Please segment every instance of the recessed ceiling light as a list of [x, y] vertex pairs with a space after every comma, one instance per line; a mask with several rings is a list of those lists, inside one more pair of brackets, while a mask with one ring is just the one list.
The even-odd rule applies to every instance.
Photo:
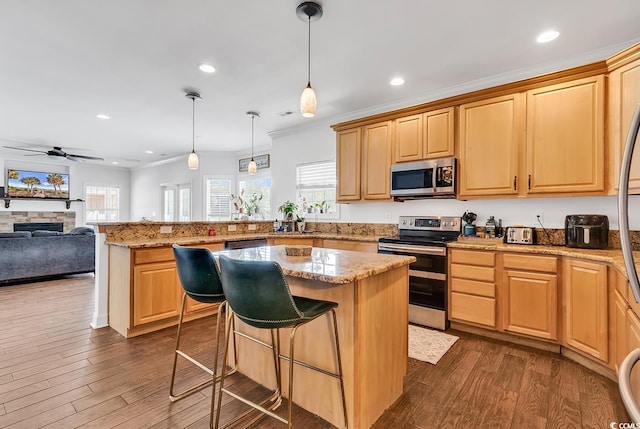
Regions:
[[104, 114], [97, 114], [96, 117], [100, 119], [110, 119], [110, 117], [108, 115]]
[[116, 161], [113, 161], [112, 163], [113, 165], [117, 165], [120, 164]]
[[554, 30], [550, 30], [542, 33], [536, 39], [538, 43], [546, 43], [556, 39], [559, 36], [559, 32]]
[[399, 86], [404, 84], [405, 82], [403, 78], [399, 77], [394, 77], [390, 82], [391, 85], [395, 86]]
[[215, 67], [209, 64], [200, 64], [199, 67], [200, 70], [206, 73], [211, 73], [215, 72]]
[[145, 153], [149, 154], [153, 154], [154, 152], [150, 150], [145, 150]]

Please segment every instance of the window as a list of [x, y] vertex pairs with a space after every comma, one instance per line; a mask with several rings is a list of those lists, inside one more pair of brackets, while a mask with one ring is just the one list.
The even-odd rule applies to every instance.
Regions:
[[[271, 217], [271, 177], [257, 175], [255, 176], [239, 177], [238, 188], [240, 193], [241, 193], [243, 200], [255, 203], [256, 209], [252, 215], [254, 219], [263, 219]], [[258, 199], [254, 198], [254, 194]], [[259, 198], [261, 194], [262, 198]]]
[[119, 188], [116, 186], [97, 186], [87, 185], [85, 189], [86, 213], [86, 222], [96, 222], [100, 221], [115, 222], [119, 221]]
[[180, 184], [176, 185], [162, 185], [163, 201], [163, 221], [187, 221], [191, 220], [191, 184]]
[[230, 196], [233, 191], [232, 186], [232, 178], [228, 177], [205, 177], [205, 219], [209, 221], [230, 220], [231, 216], [230, 204], [231, 198]]
[[298, 204], [304, 209], [308, 216], [311, 214], [318, 215], [323, 218], [330, 218], [335, 219], [339, 217], [338, 208], [336, 201], [336, 165], [335, 161], [324, 161], [299, 165], [296, 167], [297, 177], [297, 186]]

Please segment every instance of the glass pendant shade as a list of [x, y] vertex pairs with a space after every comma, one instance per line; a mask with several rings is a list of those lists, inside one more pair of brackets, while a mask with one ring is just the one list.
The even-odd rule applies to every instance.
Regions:
[[317, 104], [315, 92], [309, 83], [302, 93], [300, 101], [300, 107], [303, 118], [304, 117], [310, 118], [315, 116], [316, 110], [316, 104]]
[[255, 175], [257, 172], [257, 165], [253, 158], [252, 158], [249, 164], [248, 165], [248, 174], [251, 175]]
[[199, 167], [199, 158], [195, 151], [193, 151], [189, 154], [188, 159], [188, 168], [192, 170], [197, 170]]

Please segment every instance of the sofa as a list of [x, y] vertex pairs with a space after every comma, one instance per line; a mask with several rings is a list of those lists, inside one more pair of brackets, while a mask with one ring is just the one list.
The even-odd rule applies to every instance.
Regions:
[[93, 272], [95, 268], [95, 235], [92, 228], [80, 227], [66, 233], [51, 231], [28, 231], [0, 233], [0, 285], [54, 277], [70, 274]]

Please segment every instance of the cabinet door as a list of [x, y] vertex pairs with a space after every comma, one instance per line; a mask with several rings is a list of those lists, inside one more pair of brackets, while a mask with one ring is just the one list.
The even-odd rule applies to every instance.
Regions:
[[503, 312], [503, 330], [551, 340], [557, 340], [557, 275], [552, 274], [507, 270], [503, 274], [503, 293], [501, 299]]
[[337, 170], [337, 201], [355, 201], [360, 200], [361, 194], [361, 128], [356, 128], [337, 132], [336, 138]]
[[454, 156], [454, 107], [451, 107], [425, 113], [423, 115], [423, 157], [429, 159], [443, 157]]
[[154, 322], [179, 315], [182, 292], [177, 273], [175, 262], [165, 262], [141, 265], [134, 268], [133, 313], [133, 326]]
[[423, 115], [419, 114], [397, 119], [395, 123], [395, 162], [415, 161], [423, 159]]
[[[640, 322], [634, 312], [630, 310], [627, 311], [628, 335], [628, 353], [640, 347]], [[631, 372], [631, 388], [634, 398], [640, 398], [640, 371], [636, 369]]]
[[615, 313], [612, 319], [615, 324], [615, 349], [614, 366], [617, 372], [622, 361], [630, 350], [628, 346], [628, 326], [626, 318], [627, 316], [627, 303], [625, 298], [616, 290], [613, 291], [614, 301], [614, 309]]
[[[609, 166], [611, 173], [609, 177], [613, 190], [617, 192], [620, 169], [625, 142], [632, 117], [640, 100], [640, 60], [637, 60], [611, 72], [608, 81], [609, 106], [608, 115], [608, 125], [609, 147], [611, 155]], [[640, 150], [637, 145], [634, 153], [629, 179], [629, 190], [640, 194]]]
[[460, 149], [459, 162], [460, 180], [459, 193], [461, 197], [506, 195], [517, 195], [518, 154], [524, 128], [523, 121], [523, 105], [519, 93], [461, 105], [459, 112], [459, 127]]
[[365, 126], [363, 132], [362, 161], [362, 197], [366, 200], [381, 200], [390, 199], [390, 170], [392, 162], [392, 148], [393, 144], [392, 135], [392, 121], [386, 121], [381, 123]]
[[599, 359], [608, 363], [607, 279], [606, 272], [606, 265], [578, 260], [573, 260], [566, 258], [563, 264], [563, 285], [564, 335], [564, 343]]
[[526, 152], [528, 181], [528, 193], [574, 193], [600, 191], [604, 191], [604, 76], [597, 76], [527, 91], [527, 148]]

